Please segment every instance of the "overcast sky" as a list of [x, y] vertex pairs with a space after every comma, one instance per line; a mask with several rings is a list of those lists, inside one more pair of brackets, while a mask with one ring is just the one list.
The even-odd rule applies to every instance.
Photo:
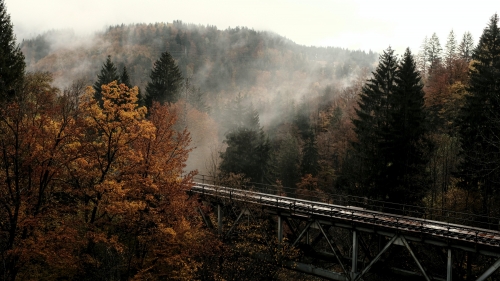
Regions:
[[183, 0], [179, 1], [161, 0], [5, 0], [19, 42], [24, 38], [29, 38], [52, 29], [73, 29], [76, 33], [87, 34], [103, 30], [106, 26], [118, 24], [168, 22], [179, 19], [187, 23], [216, 25], [220, 30], [229, 27], [243, 26], [259, 30], [272, 31], [286, 37], [299, 44], [307, 45], [344, 47], [352, 49], [371, 50], [379, 52], [391, 45], [400, 54], [409, 46], [415, 54], [426, 36], [430, 37], [436, 31], [444, 48], [449, 33], [453, 28], [458, 42], [465, 31], [470, 31], [476, 42], [493, 14], [500, 11], [500, 0], [455, 1], [441, 0], [398, 1], [394, 0], [247, 0]]

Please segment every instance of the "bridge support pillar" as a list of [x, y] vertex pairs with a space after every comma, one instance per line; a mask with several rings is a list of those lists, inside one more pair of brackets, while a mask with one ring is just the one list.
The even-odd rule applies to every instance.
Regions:
[[281, 243], [282, 243], [283, 237], [283, 224], [282, 217], [278, 215], [277, 222], [278, 223], [277, 228], [277, 234], [278, 242]]
[[222, 220], [223, 215], [222, 211], [222, 207], [219, 203], [217, 206], [217, 211], [218, 227], [218, 234], [221, 235], [222, 235], [222, 225], [223, 227]]
[[352, 255], [352, 259], [351, 276], [351, 280], [352, 280], [356, 279], [358, 272], [358, 267], [357, 269], [358, 263], [358, 234], [356, 230], [353, 230], [353, 238]]
[[452, 281], [452, 253], [450, 248], [448, 248], [447, 265], [447, 281]]

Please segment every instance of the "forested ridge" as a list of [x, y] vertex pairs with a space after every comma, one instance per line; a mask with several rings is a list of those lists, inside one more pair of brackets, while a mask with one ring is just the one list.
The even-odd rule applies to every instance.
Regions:
[[[249, 224], [240, 226], [238, 242], [228, 242], [204, 226], [196, 208], [208, 208], [186, 193], [197, 173], [205, 174], [228, 186], [268, 184], [292, 188], [296, 194], [335, 193], [394, 203], [395, 209], [409, 205], [432, 208], [436, 215], [443, 209], [482, 215], [484, 220], [500, 216], [499, 194], [500, 74], [500, 33], [497, 14], [492, 16], [477, 43], [469, 32], [457, 40], [452, 30], [443, 48], [436, 34], [424, 39], [420, 49], [397, 54], [389, 47], [380, 54], [331, 47], [327, 48], [301, 46], [276, 34], [239, 27], [220, 30], [216, 27], [187, 24], [180, 22], [113, 26], [90, 37], [79, 37], [69, 31], [51, 31], [17, 44], [5, 3], [0, 0], [0, 26], [3, 31], [0, 44], [0, 280], [140, 280], [144, 279], [221, 280], [289, 280], [303, 277], [283, 268], [283, 261], [301, 255], [300, 251], [272, 243], [264, 247], [261, 234], [266, 226]], [[273, 247], [271, 258], [257, 262], [255, 258], [269, 252], [267, 247]]]

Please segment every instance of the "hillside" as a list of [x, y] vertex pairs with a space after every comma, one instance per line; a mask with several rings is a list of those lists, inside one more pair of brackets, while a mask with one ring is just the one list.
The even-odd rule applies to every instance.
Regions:
[[309, 47], [298, 45], [283, 37], [269, 32], [262, 32], [239, 27], [220, 30], [213, 26], [200, 26], [175, 21], [171, 23], [123, 25], [110, 27], [105, 31], [88, 38], [77, 37], [70, 31], [51, 31], [30, 40], [23, 41], [21, 45], [29, 71], [48, 71], [55, 75], [56, 84], [63, 88], [76, 79], [83, 79], [93, 82], [107, 56], [111, 55], [118, 68], [127, 67], [132, 83], [144, 90], [152, 65], [165, 50], [169, 51], [177, 62], [185, 77], [191, 77], [191, 84], [209, 94], [209, 99], [226, 97], [238, 92], [250, 93], [264, 98], [275, 92], [291, 92], [294, 97], [301, 97], [306, 94], [311, 84], [318, 83], [322, 86], [334, 84], [344, 86], [363, 68], [371, 68], [377, 60], [377, 54], [336, 48]]
[[[185, 95], [196, 93], [206, 113], [195, 111], [185, 112], [188, 116], [182, 118], [186, 123], [193, 139], [192, 146], [197, 148], [190, 153], [187, 169], [196, 169], [202, 173], [210, 173], [218, 168], [208, 163], [218, 163], [218, 157], [224, 149], [223, 141], [234, 120], [242, 111], [231, 109], [236, 105], [255, 109], [265, 132], [271, 141], [278, 142], [289, 131], [296, 137], [297, 131], [291, 124], [303, 131], [314, 123], [316, 127], [335, 122], [329, 120], [335, 117], [347, 125], [351, 117], [349, 106], [358, 93], [349, 86], [356, 83], [356, 89], [360, 90], [360, 82], [369, 74], [376, 62], [377, 54], [331, 47], [327, 48], [302, 46], [276, 34], [237, 27], [221, 30], [213, 26], [192, 25], [176, 21], [172, 23], [140, 24], [114, 26], [91, 37], [79, 37], [70, 31], [52, 31], [23, 42], [21, 46], [26, 59], [28, 71], [45, 71], [53, 73], [55, 85], [63, 90], [77, 80], [83, 81], [87, 85], [93, 85], [107, 56], [111, 55], [112, 60], [120, 71], [126, 66], [132, 84], [138, 86], [144, 93], [153, 64], [166, 49], [173, 56], [185, 78], [189, 78], [189, 87]], [[339, 142], [344, 143], [347, 132], [343, 125], [330, 132], [340, 137]], [[332, 143], [337, 141], [327, 138]], [[341, 157], [341, 152], [335, 157]]]

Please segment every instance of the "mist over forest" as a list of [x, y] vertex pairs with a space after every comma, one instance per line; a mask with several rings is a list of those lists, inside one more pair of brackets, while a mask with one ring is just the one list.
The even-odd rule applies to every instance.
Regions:
[[[260, 124], [272, 136], [280, 126], [291, 123], [301, 115], [305, 118], [319, 118], [319, 108], [341, 97], [353, 99], [352, 86], [365, 79], [377, 62], [378, 54], [332, 47], [301, 46], [277, 34], [239, 27], [220, 30], [216, 27], [190, 24], [175, 21], [171, 23], [139, 24], [112, 26], [90, 37], [78, 37], [71, 30], [50, 31], [21, 43], [21, 49], [25, 56], [28, 71], [52, 72], [55, 85], [62, 89], [69, 87], [75, 80], [84, 81], [88, 86], [93, 84], [108, 55], [119, 71], [126, 66], [132, 85], [137, 85], [143, 94], [154, 63], [165, 50], [175, 59], [184, 79], [188, 78], [188, 90], [184, 86], [182, 96], [197, 100], [203, 104], [192, 105], [208, 114], [205, 120], [193, 120], [188, 126], [193, 138], [193, 146], [197, 148], [191, 153], [188, 169], [197, 169], [201, 174], [213, 173], [207, 166], [215, 155], [225, 148], [222, 144], [224, 136], [232, 127], [227, 121], [235, 118], [227, 113], [239, 95], [246, 107], [252, 104], [259, 114]], [[272, 183], [277, 179], [269, 179]]]
[[[471, 33], [455, 34], [452, 29], [444, 41], [431, 30], [419, 49], [398, 54], [389, 46], [379, 54], [333, 47], [302, 46], [276, 33], [239, 27], [220, 30], [216, 26], [188, 24], [178, 21], [167, 23], [116, 25], [90, 36], [78, 36], [70, 30], [53, 30], [17, 43], [4, 0], [0, 0], [0, 145], [0, 280], [313, 280], [311, 276], [297, 273], [296, 260], [313, 265], [302, 271], [309, 273], [318, 260], [340, 278], [358, 275], [357, 263], [353, 262], [351, 276], [341, 263], [353, 260], [357, 227], [332, 224], [323, 230], [320, 219], [295, 221], [291, 212], [285, 227], [278, 209], [278, 234], [271, 214], [259, 206], [244, 206], [239, 216], [230, 203], [224, 215], [217, 217], [212, 206], [192, 191], [199, 174], [213, 183], [217, 192], [221, 186], [261, 192], [271, 186], [277, 202], [284, 196], [309, 200], [301, 208], [315, 209], [310, 200], [332, 205], [330, 198], [341, 198], [346, 217], [368, 210], [374, 214], [392, 214], [385, 222], [399, 233], [392, 237], [374, 230], [364, 234], [362, 264], [376, 256], [363, 273], [396, 241], [408, 245], [393, 224], [394, 217], [410, 215], [449, 224], [462, 224], [498, 233], [500, 189], [500, 31], [498, 14], [493, 15], [476, 43]], [[453, 279], [474, 280], [492, 264], [495, 271], [500, 261], [459, 246], [454, 249]], [[414, 242], [426, 239], [416, 222], [408, 219], [411, 230], [423, 237], [410, 241], [436, 277], [442, 277], [441, 269], [452, 262], [444, 227], [432, 237], [448, 245], [448, 254]], [[394, 251], [384, 265], [405, 274], [414, 273], [416, 257]], [[401, 280], [383, 267], [367, 275], [365, 280]], [[298, 244], [282, 242], [283, 234], [292, 239]], [[457, 232], [473, 241], [473, 233]], [[334, 253], [316, 252], [316, 245]], [[332, 245], [329, 236], [338, 238], [339, 245]], [[362, 225], [372, 218], [364, 212]], [[310, 244], [309, 231], [318, 233]], [[223, 235], [222, 224], [231, 228]], [[383, 240], [390, 241], [380, 252]], [[379, 254], [370, 253], [378, 247]]]

